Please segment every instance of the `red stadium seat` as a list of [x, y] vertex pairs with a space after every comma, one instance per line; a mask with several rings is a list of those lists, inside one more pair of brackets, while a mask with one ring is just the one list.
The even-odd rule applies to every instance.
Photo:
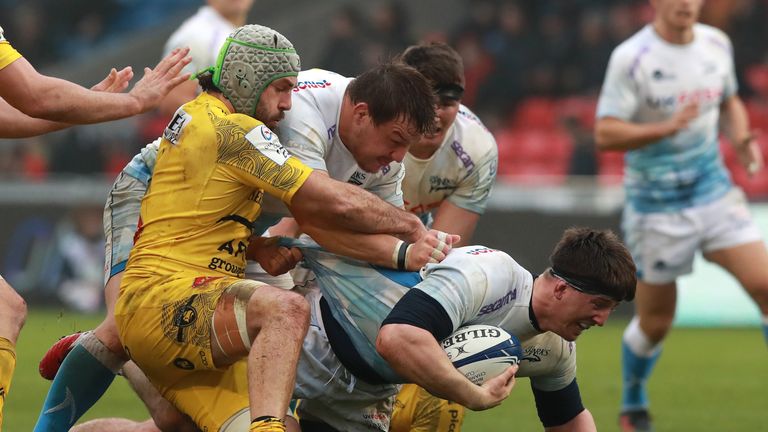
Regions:
[[510, 119], [514, 128], [519, 128], [552, 129], [556, 127], [557, 119], [556, 105], [554, 101], [546, 98], [528, 98], [523, 101], [513, 113]]
[[564, 180], [568, 170], [573, 146], [571, 137], [559, 129], [527, 129], [506, 129], [496, 133], [496, 139], [499, 150], [499, 174], [510, 176], [519, 180], [527, 182], [532, 181], [559, 182]]
[[600, 177], [600, 181], [606, 183], [613, 183], [620, 182], [623, 175], [624, 167], [624, 152], [614, 151], [597, 151], [598, 165], [598, 173]]

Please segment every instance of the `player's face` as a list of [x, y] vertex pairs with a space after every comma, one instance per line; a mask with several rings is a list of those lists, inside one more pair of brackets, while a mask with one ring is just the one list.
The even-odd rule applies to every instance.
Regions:
[[601, 295], [595, 295], [583, 293], [568, 285], [559, 304], [562, 310], [557, 311], [561, 321], [557, 324], [558, 328], [552, 331], [569, 341], [574, 341], [584, 331], [595, 325], [603, 326], [612, 312], [618, 304], [615, 300], [609, 298]]
[[656, 10], [656, 19], [661, 21], [665, 25], [675, 30], [684, 30], [692, 27], [698, 20], [699, 14], [704, 0], [651, 0], [652, 5]]
[[360, 167], [364, 170], [371, 173], [377, 172], [394, 161], [401, 162], [411, 145], [415, 144], [422, 137], [408, 121], [398, 118], [378, 125], [374, 124], [372, 119], [367, 113], [367, 107], [358, 107], [365, 103], [357, 105], [353, 124], [353, 130], [343, 138], [349, 150]]
[[285, 111], [291, 110], [291, 103], [292, 89], [296, 86], [297, 82], [296, 77], [285, 77], [274, 81], [267, 86], [260, 96], [258, 104], [256, 108], [256, 118], [273, 130], [277, 127], [279, 121], [283, 119]]
[[429, 135], [425, 135], [420, 142], [421, 144], [436, 148], [442, 144], [448, 130], [453, 124], [456, 118], [459, 109], [460, 101], [452, 99], [442, 99], [436, 106], [436, 119], [437, 127], [434, 133]]

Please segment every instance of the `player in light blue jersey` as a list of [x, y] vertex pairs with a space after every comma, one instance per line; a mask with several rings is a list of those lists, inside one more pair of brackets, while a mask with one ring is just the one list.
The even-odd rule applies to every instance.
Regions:
[[638, 266], [638, 297], [635, 317], [626, 329], [623, 340], [623, 393], [620, 424], [624, 431], [652, 430], [645, 384], [661, 351], [661, 343], [671, 326], [675, 315], [677, 277], [691, 272], [695, 252], [700, 249], [705, 257], [732, 273], [757, 303], [763, 316], [764, 329], [768, 324], [768, 255], [761, 234], [752, 219], [743, 192], [734, 186], [719, 151], [719, 123], [732, 143], [744, 168], [752, 175], [763, 168], [763, 158], [754, 133], [750, 131], [745, 107], [738, 96], [731, 42], [722, 31], [697, 22], [703, 0], [650, 0], [656, 14], [653, 21], [615, 49], [610, 60], [598, 105], [595, 137], [598, 149], [626, 151], [625, 185], [626, 195], [623, 223], [625, 238]]
[[[574, 227], [566, 231], [550, 257], [551, 267], [536, 277], [506, 253], [482, 246], [470, 246], [453, 249], [442, 263], [428, 264], [418, 272], [399, 272], [340, 257], [308, 244], [300, 245], [307, 266], [314, 272], [301, 285], [311, 306], [310, 329], [304, 341], [298, 365], [294, 397], [302, 398], [298, 408], [302, 432], [339, 431], [387, 431], [398, 383], [413, 382], [446, 399], [454, 400], [473, 410], [489, 409], [501, 403], [510, 393], [517, 377], [529, 377], [540, 420], [546, 430], [580, 432], [596, 430], [594, 419], [582, 402], [576, 378], [576, 338], [593, 325], [602, 326], [619, 302], [632, 300], [636, 288], [635, 267], [629, 252], [612, 232]], [[512, 368], [477, 387], [453, 366], [438, 342], [463, 325], [486, 324], [500, 327], [520, 339], [524, 353], [518, 369]], [[94, 430], [128, 431], [112, 419], [93, 421], [77, 431]]]

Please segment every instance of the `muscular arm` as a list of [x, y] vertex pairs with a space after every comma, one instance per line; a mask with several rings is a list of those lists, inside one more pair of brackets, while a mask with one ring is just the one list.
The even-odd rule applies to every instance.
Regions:
[[740, 163], [752, 174], [763, 168], [763, 156], [758, 143], [749, 128], [749, 121], [747, 111], [742, 101], [738, 96], [734, 95], [727, 99], [721, 106], [721, 123], [723, 131], [737, 152]]
[[188, 49], [173, 52], [158, 64], [154, 70], [145, 67], [145, 75], [128, 94], [91, 91], [71, 82], [39, 74], [27, 60], [22, 57], [0, 70], [0, 96], [23, 113], [32, 117], [61, 122], [81, 124], [94, 123], [118, 119], [144, 112], [156, 106], [169, 90], [188, 78], [188, 74], [177, 76], [190, 59], [185, 57]]
[[444, 200], [440, 205], [435, 215], [432, 227], [434, 229], [459, 235], [461, 239], [458, 243], [453, 245], [453, 247], [459, 247], [467, 245], [471, 239], [480, 216], [479, 214], [462, 208], [455, 205], [447, 200]]
[[376, 343], [377, 351], [400, 376], [423, 387], [434, 395], [444, 399], [449, 399], [474, 410], [488, 409], [501, 403], [509, 394], [514, 384], [515, 367], [509, 369], [500, 376], [488, 381], [482, 386], [475, 385], [455, 368], [431, 333], [424, 329], [406, 324], [386, 324], [380, 329]]
[[597, 148], [602, 151], [622, 151], [639, 149], [673, 134], [686, 127], [690, 121], [698, 115], [698, 106], [693, 104], [686, 106], [674, 114], [670, 119], [659, 122], [647, 123], [633, 123], [613, 117], [604, 117], [597, 120], [594, 136]]
[[[4, 99], [0, 98], [0, 137], [5, 138], [23, 138], [35, 136], [63, 129], [72, 125], [68, 123], [50, 121], [28, 116], [9, 104]], [[90, 88], [95, 91], [110, 92], [114, 93], [123, 91], [127, 86], [133, 74], [130, 68], [125, 68], [120, 71], [112, 69], [107, 77], [99, 83]]]
[[58, 130], [71, 126], [71, 124], [44, 120], [28, 116], [7, 103], [4, 99], [0, 98], [0, 138], [25, 138], [39, 135]]
[[408, 241], [415, 242], [428, 232], [418, 217], [383, 201], [374, 195], [357, 186], [333, 180], [325, 174], [314, 171], [295, 194], [289, 207], [292, 214], [301, 226], [312, 226], [333, 229], [343, 229], [361, 233], [394, 235]]

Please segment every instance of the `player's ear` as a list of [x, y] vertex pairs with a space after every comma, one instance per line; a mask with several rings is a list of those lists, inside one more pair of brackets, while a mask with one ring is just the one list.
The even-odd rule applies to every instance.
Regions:
[[557, 300], [561, 300], [565, 294], [565, 292], [567, 288], [567, 284], [563, 281], [557, 278], [553, 278], [554, 287], [553, 288], [553, 295]]
[[355, 123], [362, 122], [360, 121], [366, 120], [369, 115], [369, 108], [367, 102], [359, 102], [354, 105], [353, 110], [353, 116]]

